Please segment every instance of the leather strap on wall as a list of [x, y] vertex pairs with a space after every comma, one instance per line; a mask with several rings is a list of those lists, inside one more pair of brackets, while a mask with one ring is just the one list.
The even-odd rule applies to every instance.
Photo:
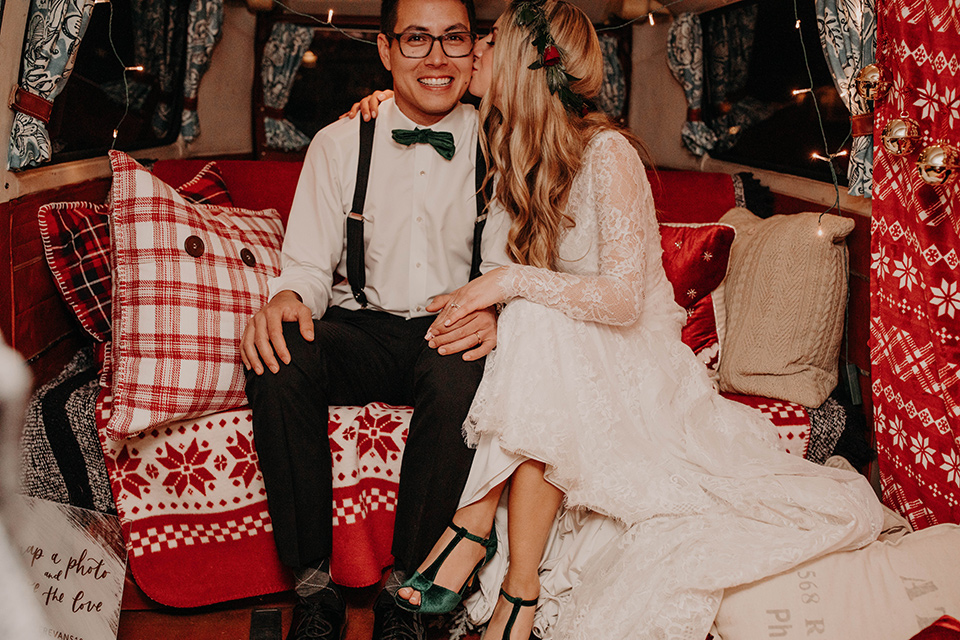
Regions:
[[41, 121], [45, 124], [49, 123], [53, 106], [53, 103], [35, 94], [29, 92], [16, 85], [15, 85], [10, 97], [9, 106], [12, 110], [31, 116]]
[[261, 111], [264, 117], [271, 118], [275, 120], [283, 120], [285, 116], [284, 109], [278, 108], [269, 107], [263, 106], [265, 107], [261, 107]]
[[858, 137], [872, 135], [874, 126], [874, 113], [871, 111], [863, 114], [850, 116], [852, 132], [852, 137]]

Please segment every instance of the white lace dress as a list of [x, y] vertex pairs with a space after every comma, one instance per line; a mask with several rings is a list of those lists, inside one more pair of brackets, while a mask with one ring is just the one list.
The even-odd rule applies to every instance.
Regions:
[[[504, 291], [511, 300], [499, 319], [498, 347], [487, 359], [484, 377], [464, 428], [468, 441], [479, 449], [460, 505], [472, 503], [509, 475], [527, 456], [547, 463], [547, 478], [567, 494], [541, 566], [542, 589], [535, 630], [540, 637], [569, 639], [674, 638], [704, 640], [712, 623], [724, 588], [754, 581], [831, 551], [862, 546], [880, 534], [881, 507], [868, 483], [858, 475], [818, 466], [781, 451], [773, 426], [755, 411], [717, 396], [701, 363], [679, 339], [684, 313], [676, 303], [662, 267], [659, 236], [649, 184], [638, 156], [623, 136], [607, 131], [593, 138], [572, 188], [567, 212], [577, 223], [562, 239], [560, 272], [512, 265]], [[501, 505], [496, 521], [501, 545], [496, 558], [481, 573], [481, 590], [467, 601], [468, 613], [477, 623], [490, 617], [507, 563], [506, 512]]]

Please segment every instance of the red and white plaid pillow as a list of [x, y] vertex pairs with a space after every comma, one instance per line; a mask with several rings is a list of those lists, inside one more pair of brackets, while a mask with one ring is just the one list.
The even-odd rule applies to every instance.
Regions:
[[[112, 268], [109, 222], [110, 208], [108, 204], [96, 204], [85, 202], [46, 203], [38, 212], [39, 224], [47, 261], [64, 299], [76, 315], [84, 329], [99, 342], [109, 340], [111, 329]], [[191, 180], [177, 189], [182, 196], [196, 203], [229, 206], [233, 204], [221, 173], [215, 162], [210, 162]]]
[[735, 229], [729, 225], [716, 223], [700, 224], [674, 224], [662, 223], [660, 228], [664, 270], [674, 289], [675, 301], [687, 311], [687, 321], [682, 329], [681, 338], [707, 367], [711, 377], [716, 378], [720, 356], [720, 346], [725, 314], [722, 305], [722, 283], [726, 275], [731, 248], [735, 235]]
[[110, 152], [114, 179], [112, 192], [114, 267], [113, 344], [111, 358], [113, 381], [113, 410], [106, 431], [115, 440], [170, 421], [191, 418], [244, 405], [244, 378], [239, 352], [239, 340], [246, 320], [267, 301], [267, 279], [278, 274], [283, 229], [276, 210], [258, 211], [191, 204], [124, 153]]

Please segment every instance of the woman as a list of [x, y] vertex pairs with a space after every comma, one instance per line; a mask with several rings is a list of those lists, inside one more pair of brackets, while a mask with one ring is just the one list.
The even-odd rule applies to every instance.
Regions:
[[[426, 339], [441, 342], [445, 329], [472, 310], [507, 302], [499, 320], [497, 349], [491, 356], [463, 432], [478, 449], [459, 511], [421, 568], [398, 592], [399, 605], [428, 614], [451, 610], [478, 569], [482, 588], [466, 603], [473, 619], [490, 618], [486, 638], [527, 639], [532, 629], [542, 638], [705, 638], [724, 589], [788, 570], [811, 557], [872, 542], [880, 532], [880, 505], [863, 477], [814, 465], [780, 451], [772, 425], [751, 410], [718, 397], [703, 367], [679, 338], [684, 315], [663, 272], [657, 222], [643, 164], [627, 136], [598, 114], [582, 112], [582, 104], [601, 89], [602, 59], [595, 32], [583, 12], [563, 0], [514, 2], [479, 46], [471, 92], [486, 93], [479, 111], [495, 181], [493, 206], [505, 207], [513, 220], [507, 251], [517, 264], [490, 272], [434, 303], [442, 308]], [[480, 86], [492, 56], [492, 85]]]

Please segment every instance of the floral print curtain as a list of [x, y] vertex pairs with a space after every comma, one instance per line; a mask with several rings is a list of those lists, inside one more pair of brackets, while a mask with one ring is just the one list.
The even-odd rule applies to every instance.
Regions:
[[598, 95], [595, 100], [598, 108], [613, 119], [618, 119], [623, 116], [626, 104], [626, 84], [624, 72], [618, 56], [619, 42], [618, 38], [609, 34], [599, 34], [599, 40], [603, 53], [604, 75], [604, 82]]
[[202, 77], [209, 67], [212, 52], [220, 38], [224, 15], [223, 0], [192, 0], [190, 4], [187, 31], [186, 70], [184, 80], [184, 107], [181, 118], [181, 135], [186, 142], [193, 142], [200, 134], [200, 124], [197, 112], [197, 99], [200, 82]]
[[[826, 60], [841, 98], [853, 117], [868, 112], [868, 104], [856, 91], [855, 79], [860, 70], [875, 61], [877, 23], [873, 0], [816, 0], [818, 29]], [[873, 147], [873, 135], [861, 135], [853, 138], [848, 174], [850, 194], [870, 198], [872, 189]]]
[[[61, 92], [73, 68], [80, 42], [89, 22], [95, 0], [34, 0], [30, 10], [19, 85], [21, 89], [50, 102]], [[49, 160], [51, 156], [50, 138], [44, 122], [35, 117], [17, 112], [14, 117], [8, 154], [8, 169], [13, 170], [23, 169]]]
[[282, 109], [286, 106], [294, 79], [303, 57], [313, 40], [314, 30], [310, 27], [288, 23], [277, 22], [274, 26], [263, 53], [261, 75], [263, 84], [264, 104], [267, 110], [264, 116], [266, 147], [286, 151], [293, 151], [301, 149], [309, 144], [310, 140], [291, 123], [283, 117]]
[[687, 120], [684, 124], [681, 133], [682, 142], [695, 155], [701, 156], [708, 152], [716, 144], [716, 136], [702, 119], [701, 111], [703, 100], [704, 71], [703, 66], [703, 33], [699, 16], [692, 13], [684, 13], [676, 18], [669, 30], [667, 48], [667, 57], [670, 70], [683, 87], [688, 106]]

